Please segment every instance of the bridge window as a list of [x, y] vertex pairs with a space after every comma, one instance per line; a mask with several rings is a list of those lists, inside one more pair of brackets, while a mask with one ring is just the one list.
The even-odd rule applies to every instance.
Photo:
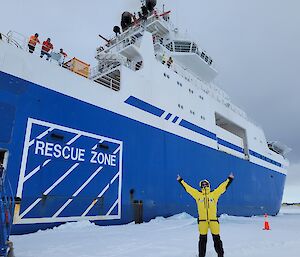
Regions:
[[190, 52], [191, 50], [191, 42], [183, 41], [176, 41], [174, 42], [175, 48], [175, 52]]

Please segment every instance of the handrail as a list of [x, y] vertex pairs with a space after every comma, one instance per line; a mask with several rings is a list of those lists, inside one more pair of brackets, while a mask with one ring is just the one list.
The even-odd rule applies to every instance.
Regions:
[[15, 39], [14, 39], [9, 36], [9, 33], [6, 34], [8, 35], [6, 35], [2, 33], [1, 34], [0, 32], [2, 41], [4, 37], [6, 41], [8, 44], [11, 44], [17, 47], [18, 48], [24, 49], [23, 48]]
[[[140, 38], [136, 37], [136, 34], [141, 33], [143, 32], [143, 28], [139, 26], [135, 29], [132, 30], [130, 29], [119, 36], [115, 37], [114, 39], [110, 40], [110, 43], [108, 43], [104, 46], [106, 47], [101, 47], [97, 48], [97, 54], [101, 54], [102, 52], [107, 53], [114, 49], [118, 49], [115, 51], [119, 51], [128, 46], [136, 43], [139, 39]], [[131, 32], [133, 33], [128, 33]]]
[[[25, 51], [29, 51], [28, 45], [29, 37], [27, 37], [22, 34], [15, 31], [9, 31], [7, 34], [7, 35], [2, 34], [6, 40], [8, 44], [11, 44]], [[41, 44], [37, 44], [35, 47], [35, 49], [32, 54], [37, 56], [41, 56], [40, 55], [42, 48], [42, 42]], [[67, 57], [63, 60], [66, 62], [72, 59], [68, 57]], [[57, 53], [57, 52], [53, 50], [48, 52], [51, 54], [53, 51], [53, 53]], [[49, 58], [51, 59], [49, 60], [53, 60], [57, 61], [57, 60]]]
[[118, 45], [125, 39], [133, 36], [133, 34], [137, 34], [138, 32], [142, 32], [146, 29], [147, 29], [148, 24], [149, 26], [153, 21], [158, 20], [167, 26], [172, 26], [172, 23], [168, 20], [166, 21], [162, 15], [165, 15], [165, 13], [161, 13], [157, 10], [155, 10], [152, 15], [151, 15], [145, 20], [139, 20], [130, 27], [125, 31], [119, 35], [110, 37], [109, 43], [106, 44], [105, 47], [99, 47], [97, 52], [99, 53], [103, 51], [107, 52], [114, 48]]

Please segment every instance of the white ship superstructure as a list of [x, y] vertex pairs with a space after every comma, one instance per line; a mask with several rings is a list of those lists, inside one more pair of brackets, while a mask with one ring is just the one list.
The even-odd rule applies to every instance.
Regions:
[[[213, 83], [217, 74], [212, 57], [194, 41], [187, 38], [180, 33], [179, 29], [170, 22], [170, 11], [162, 13], [156, 9], [151, 16], [144, 20], [137, 21], [129, 26], [123, 33], [109, 40], [106, 45], [98, 48], [96, 58], [99, 62], [98, 66], [94, 68], [91, 77], [95, 82], [106, 85], [117, 91], [121, 89], [123, 80], [125, 86], [130, 79], [122, 76], [122, 69], [130, 69], [143, 77], [145, 73], [150, 74], [149, 70], [156, 66], [162, 69], [159, 73], [163, 75], [163, 79], [159, 78], [155, 83], [148, 81], [152, 90], [156, 90], [156, 95], [161, 98], [158, 105], [166, 108], [175, 113], [216, 134], [218, 138], [225, 140], [241, 148], [243, 152], [230, 148], [219, 142], [209, 145], [220, 150], [268, 167], [274, 168], [274, 163], [282, 163], [284, 167], [275, 168], [280, 172], [285, 173], [285, 169], [288, 164], [283, 155], [275, 151], [268, 143], [262, 129], [249, 119], [244, 111], [232, 103], [228, 95], [220, 88]], [[167, 69], [167, 62], [170, 56], [174, 62]], [[274, 162], [266, 163], [265, 158], [271, 158]], [[258, 153], [253, 155], [249, 154], [250, 149]], [[145, 100], [146, 95], [140, 97]], [[165, 65], [159, 65], [165, 61]]]

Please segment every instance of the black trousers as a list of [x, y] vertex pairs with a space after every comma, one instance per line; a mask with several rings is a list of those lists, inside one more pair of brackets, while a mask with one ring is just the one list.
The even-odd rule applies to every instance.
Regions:
[[34, 52], [35, 48], [35, 46], [28, 44], [29, 52], [32, 53]]
[[[218, 257], [224, 257], [224, 253], [222, 241], [221, 240], [220, 235], [216, 235], [212, 234], [213, 239], [214, 243], [214, 247], [216, 252], [218, 255]], [[198, 249], [199, 253], [199, 257], [205, 257], [206, 253], [207, 237], [207, 235], [200, 235], [199, 238]]]

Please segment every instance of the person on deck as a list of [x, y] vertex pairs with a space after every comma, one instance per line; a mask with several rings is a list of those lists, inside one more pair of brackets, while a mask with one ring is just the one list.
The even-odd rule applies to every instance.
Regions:
[[167, 61], [167, 57], [166, 57], [165, 53], [163, 53], [162, 58], [162, 64], [165, 65]]
[[44, 40], [42, 47], [40, 56], [42, 59], [45, 54], [47, 57], [46, 61], [47, 59], [48, 61], [51, 56], [50, 51], [51, 50], [53, 50], [53, 46], [51, 42], [51, 40], [49, 37], [45, 42]]
[[35, 48], [35, 47], [37, 43], [40, 44], [40, 42], [38, 38], [39, 37], [38, 33], [36, 33], [30, 37], [29, 40], [28, 44], [29, 52], [32, 53], [34, 52]]
[[206, 251], [208, 229], [210, 229], [213, 238], [215, 251], [216, 251], [219, 257], [223, 257], [224, 255], [223, 245], [220, 236], [220, 227], [219, 222], [217, 216], [217, 205], [219, 197], [226, 191], [228, 187], [234, 179], [233, 173], [231, 173], [226, 180], [215, 189], [211, 192], [209, 180], [204, 180], [200, 181], [200, 185], [201, 191], [190, 186], [178, 175], [177, 180], [183, 187], [186, 191], [189, 194], [193, 197], [197, 204], [199, 218], [198, 219], [199, 241], [198, 245], [199, 257], [205, 257]]
[[63, 62], [64, 64], [65, 59], [67, 56], [67, 55], [61, 47], [59, 54], [61, 55], [61, 57], [59, 61], [59, 65], [62, 66]]
[[170, 68], [173, 63], [173, 61], [172, 57], [169, 57], [168, 61], [167, 62], [167, 67]]

